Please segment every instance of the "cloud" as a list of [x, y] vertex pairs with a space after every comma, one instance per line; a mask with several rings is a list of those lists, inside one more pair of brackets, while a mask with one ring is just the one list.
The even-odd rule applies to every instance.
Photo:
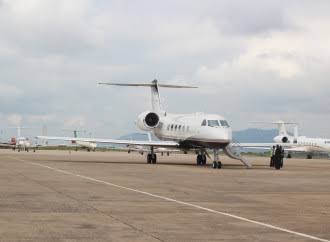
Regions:
[[0, 83], [0, 99], [6, 99], [10, 98], [12, 100], [21, 97], [23, 95], [23, 91], [21, 90], [17, 87], [13, 85], [3, 83]]
[[11, 125], [16, 126], [20, 126], [21, 124], [22, 119], [23, 119], [21, 115], [19, 114], [11, 114], [6, 117], [6, 118]]
[[[330, 111], [329, 80], [330, 33], [328, 29], [330, 5], [328, 1], [298, 1], [282, 2], [273, 0], [263, 1], [217, 1], [213, 0], [199, 1], [140, 1], [42, 0], [1, 0], [0, 5], [0, 97], [3, 117], [17, 113], [22, 117], [21, 122], [30, 126], [48, 125], [49, 134], [57, 134], [65, 127], [81, 126], [96, 136], [113, 137], [135, 130], [134, 121], [139, 113], [150, 106], [149, 90], [102, 87], [95, 84], [100, 81], [117, 81], [146, 82], [156, 78], [161, 81], [174, 82], [179, 81], [200, 86], [200, 90], [161, 90], [161, 95], [165, 100], [164, 105], [169, 112], [191, 112], [200, 111], [225, 114], [236, 130], [247, 127], [247, 118], [270, 120], [289, 118], [309, 124], [312, 116], [319, 127], [305, 125], [306, 132], [330, 135], [327, 126]], [[6, 126], [10, 121], [1, 117], [1, 125]]]

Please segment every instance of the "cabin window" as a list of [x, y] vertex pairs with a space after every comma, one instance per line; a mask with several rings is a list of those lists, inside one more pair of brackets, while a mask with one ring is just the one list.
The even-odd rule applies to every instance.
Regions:
[[212, 127], [216, 127], [220, 125], [219, 124], [218, 120], [208, 120], [208, 126]]
[[182, 131], [185, 132], [185, 126], [183, 124], [182, 129]]
[[175, 131], [177, 131], [177, 125], [175, 125]]
[[170, 129], [170, 125], [168, 125], [167, 128], [168, 132]]
[[206, 120], [203, 120], [201, 126], [206, 126], [207, 123]]
[[172, 123], [171, 127], [171, 131], [173, 131], [173, 127], [174, 127]]
[[181, 131], [181, 125], [179, 125], [178, 130]]
[[220, 120], [221, 126], [226, 127], [230, 127], [227, 121], [225, 120]]

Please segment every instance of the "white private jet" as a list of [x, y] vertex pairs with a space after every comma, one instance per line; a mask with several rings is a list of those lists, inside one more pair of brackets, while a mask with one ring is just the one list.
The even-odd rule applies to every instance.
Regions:
[[38, 136], [39, 139], [73, 141], [99, 143], [106, 143], [145, 146], [150, 148], [150, 152], [147, 156], [147, 163], [156, 163], [157, 157], [154, 151], [158, 148], [180, 149], [185, 152], [192, 150], [197, 153], [197, 165], [206, 165], [207, 150], [212, 148], [214, 156], [212, 168], [221, 168], [222, 164], [219, 158], [219, 150], [223, 150], [225, 154], [231, 158], [239, 160], [247, 167], [251, 167], [251, 163], [241, 156], [233, 152], [232, 135], [232, 129], [224, 117], [216, 114], [195, 113], [189, 114], [172, 114], [167, 112], [162, 109], [159, 91], [159, 87], [170, 88], [195, 88], [197, 87], [165, 84], [159, 84], [156, 79], [150, 83], [140, 84], [106, 83], [98, 83], [100, 84], [116, 86], [145, 87], [151, 87], [152, 110], [143, 112], [139, 115], [136, 123], [139, 128], [144, 131], [152, 131], [160, 141], [139, 141], [108, 139], [86, 138], [63, 137]]
[[[278, 125], [279, 132], [278, 136], [274, 137], [274, 142], [279, 143], [293, 145], [285, 149], [288, 153], [288, 158], [290, 158], [292, 153], [296, 152], [300, 152], [307, 153], [307, 158], [312, 160], [313, 154], [318, 153], [326, 153], [330, 156], [330, 139], [322, 138], [311, 138], [304, 136], [299, 136], [298, 131], [298, 127], [297, 123], [287, 123], [283, 121], [279, 121], [272, 123]], [[294, 124], [294, 134], [290, 135], [287, 131], [285, 124]]]
[[[93, 142], [82, 141], [76, 140], [72, 140], [71, 143], [76, 146], [76, 151], [78, 147], [77, 146], [79, 146], [84, 149], [85, 149], [89, 152], [91, 151], [95, 151], [97, 147], [97, 144]], [[63, 131], [68, 131], [73, 132], [74, 136], [74, 138], [77, 138], [79, 132], [87, 132], [84, 130], [65, 130]]]

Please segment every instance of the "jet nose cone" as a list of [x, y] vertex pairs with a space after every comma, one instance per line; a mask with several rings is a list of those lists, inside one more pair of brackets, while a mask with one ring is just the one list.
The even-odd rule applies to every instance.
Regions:
[[224, 139], [228, 141], [229, 144], [232, 140], [232, 131], [230, 130], [226, 130], [228, 131], [224, 132]]
[[212, 131], [212, 136], [214, 137], [212, 137], [213, 139], [223, 143], [230, 143], [232, 140], [232, 132], [230, 128], [226, 129], [217, 129]]

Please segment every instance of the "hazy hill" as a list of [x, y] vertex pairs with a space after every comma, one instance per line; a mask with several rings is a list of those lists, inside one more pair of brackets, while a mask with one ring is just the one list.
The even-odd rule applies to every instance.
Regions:
[[252, 142], [255, 143], [269, 143], [273, 142], [273, 138], [278, 135], [278, 131], [277, 129], [273, 129], [269, 130], [263, 129], [252, 128], [248, 129], [239, 131], [233, 131], [233, 139], [235, 142], [246, 143]]

